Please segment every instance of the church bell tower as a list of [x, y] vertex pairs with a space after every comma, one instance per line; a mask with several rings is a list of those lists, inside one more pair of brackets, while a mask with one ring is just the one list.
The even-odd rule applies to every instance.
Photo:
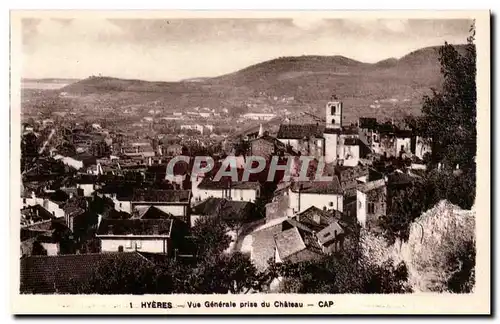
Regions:
[[335, 100], [333, 101], [329, 101], [326, 106], [326, 128], [331, 129], [341, 129], [342, 125], [342, 115], [343, 105], [341, 101]]

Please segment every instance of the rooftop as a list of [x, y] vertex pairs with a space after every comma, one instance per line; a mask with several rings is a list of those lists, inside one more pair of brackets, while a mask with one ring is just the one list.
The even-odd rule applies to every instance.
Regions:
[[290, 187], [293, 192], [309, 193], [318, 194], [342, 194], [342, 188], [340, 184], [339, 180], [337, 176], [333, 176], [333, 181], [305, 181], [293, 182]]
[[163, 190], [141, 189], [135, 189], [132, 196], [131, 201], [136, 202], [159, 202], [182, 203], [188, 203], [190, 199], [191, 190]]
[[147, 261], [138, 253], [132, 252], [130, 253], [110, 253], [88, 254], [63, 255], [53, 256], [33, 256], [21, 258], [20, 263], [20, 273], [21, 285], [20, 289], [21, 293], [28, 294], [76, 293], [75, 289], [78, 282], [90, 277], [94, 269], [102, 262], [113, 260], [139, 260]]
[[325, 126], [321, 124], [282, 124], [278, 132], [277, 138], [284, 139], [300, 139], [312, 137], [321, 138], [323, 137], [323, 133], [325, 129]]
[[372, 181], [362, 184], [358, 186], [358, 190], [365, 193], [370, 191], [373, 190], [385, 187], [385, 181], [384, 179], [380, 179], [378, 180]]
[[209, 216], [215, 215], [220, 212], [222, 219], [238, 217], [236, 218], [249, 216], [249, 215], [253, 210], [255, 206], [253, 203], [244, 201], [237, 201], [229, 200], [221, 198], [216, 198], [212, 197], [203, 201], [197, 205], [192, 208], [192, 214], [199, 215], [205, 215]]
[[105, 235], [126, 236], [130, 235], [139, 236], [170, 236], [173, 223], [173, 219], [102, 219], [96, 234], [101, 236]]

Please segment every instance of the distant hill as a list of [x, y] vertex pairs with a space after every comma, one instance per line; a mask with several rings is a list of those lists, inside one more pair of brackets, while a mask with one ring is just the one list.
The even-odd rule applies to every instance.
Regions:
[[[360, 62], [341, 56], [315, 56], [283, 57], [263, 62], [226, 75], [210, 78], [191, 79], [178, 82], [151, 82], [139, 80], [128, 80], [106, 77], [91, 77], [63, 87], [60, 91], [80, 97], [87, 103], [95, 101], [113, 108], [118, 112], [126, 105], [139, 105], [145, 107], [159, 107], [166, 112], [181, 111], [195, 107], [226, 108], [230, 110], [235, 107], [250, 106], [251, 111], [263, 111], [266, 107], [285, 108], [292, 112], [307, 110], [322, 116], [325, 102], [334, 94], [345, 102], [345, 120], [354, 120], [361, 116], [383, 118], [397, 117], [410, 113], [419, 113], [422, 95], [429, 93], [430, 88], [439, 88], [442, 81], [440, 70], [438, 47], [428, 47], [412, 52], [398, 59], [392, 58], [372, 64]], [[457, 45], [459, 51], [464, 50], [464, 45]]]
[[59, 83], [68, 84], [73, 83], [79, 81], [79, 79], [71, 78], [23, 78], [22, 77], [21, 82], [29, 82], [48, 83]]

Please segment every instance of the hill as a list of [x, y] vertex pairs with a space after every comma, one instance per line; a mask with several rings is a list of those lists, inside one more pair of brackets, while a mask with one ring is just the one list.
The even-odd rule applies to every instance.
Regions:
[[341, 56], [316, 56], [282, 57], [253, 65], [233, 73], [212, 78], [202, 78], [173, 82], [152, 82], [137, 80], [127, 80], [105, 77], [94, 77], [79, 81], [62, 88], [61, 92], [71, 94], [86, 104], [97, 104], [104, 105], [119, 112], [124, 106], [138, 105], [146, 109], [153, 107], [168, 111], [180, 111], [199, 106], [218, 109], [223, 108], [232, 109], [236, 107], [249, 106], [251, 111], [262, 111], [271, 107], [296, 112], [305, 109], [322, 116], [324, 103], [334, 94], [345, 102], [345, 121], [353, 121], [361, 116], [387, 118], [419, 113], [422, 95], [429, 93], [430, 88], [439, 88], [442, 80], [438, 58], [438, 47], [429, 47], [412, 52], [399, 59], [391, 58], [374, 64], [364, 63]]

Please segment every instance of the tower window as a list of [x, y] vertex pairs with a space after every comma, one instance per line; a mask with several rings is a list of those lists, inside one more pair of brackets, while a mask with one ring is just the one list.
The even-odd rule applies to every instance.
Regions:
[[336, 113], [336, 106], [331, 106], [331, 115], [337, 114]]
[[332, 124], [335, 124], [336, 123], [334, 118], [333, 120], [332, 118]]

